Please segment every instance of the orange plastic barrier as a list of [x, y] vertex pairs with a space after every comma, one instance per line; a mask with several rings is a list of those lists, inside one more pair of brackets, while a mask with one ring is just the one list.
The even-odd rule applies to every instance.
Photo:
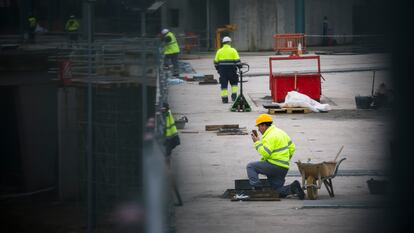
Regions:
[[291, 52], [296, 53], [298, 50], [299, 44], [301, 45], [301, 49], [303, 53], [306, 49], [305, 34], [300, 33], [298, 34], [276, 34], [272, 37], [275, 39], [274, 47], [274, 49], [277, 53], [284, 52]]

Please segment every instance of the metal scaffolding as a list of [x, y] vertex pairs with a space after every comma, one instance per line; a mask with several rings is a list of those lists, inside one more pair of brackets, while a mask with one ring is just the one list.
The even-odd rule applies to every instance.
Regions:
[[[164, 116], [162, 108], [168, 97], [166, 80], [170, 74], [163, 70], [163, 60], [159, 39], [126, 38], [124, 39], [95, 41], [92, 45], [77, 43], [72, 49], [61, 48], [56, 55], [49, 59], [56, 64], [50, 71], [59, 74], [60, 89], [71, 89], [62, 93], [72, 93], [75, 106], [65, 106], [66, 102], [62, 101], [59, 108], [72, 115], [68, 109], [76, 109], [75, 117], [78, 133], [78, 149], [73, 151], [78, 156], [79, 166], [80, 201], [84, 205], [89, 224], [92, 232], [110, 232], [124, 225], [132, 224], [135, 228], [147, 232], [169, 232], [169, 218], [172, 207], [168, 191], [168, 179], [165, 174], [166, 170], [164, 158]], [[138, 211], [144, 211], [146, 218], [133, 223], [125, 223], [117, 217], [122, 206], [128, 206]], [[91, 155], [88, 155], [88, 130], [92, 130]], [[64, 144], [66, 134], [59, 132], [60, 142]], [[70, 64], [66, 71], [62, 71], [61, 63]], [[72, 119], [69, 117], [62, 117], [61, 121]]]

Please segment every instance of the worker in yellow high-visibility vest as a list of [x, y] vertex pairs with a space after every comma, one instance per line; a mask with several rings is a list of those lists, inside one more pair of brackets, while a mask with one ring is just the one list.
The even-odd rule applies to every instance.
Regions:
[[278, 128], [274, 125], [272, 125], [273, 121], [272, 117], [267, 114], [262, 114], [256, 118], [256, 125], [262, 135], [261, 139], [253, 133], [251, 135], [255, 148], [261, 156], [260, 161], [249, 163], [246, 167], [250, 185], [255, 189], [262, 189], [262, 185], [258, 175], [261, 174], [267, 176], [269, 183], [273, 189], [277, 191], [282, 198], [292, 194], [297, 195], [300, 199], [304, 199], [305, 194], [298, 180], [295, 180], [292, 184], [284, 186], [286, 176], [289, 169], [290, 161], [295, 151], [295, 145], [286, 132]]
[[38, 22], [37, 18], [32, 14], [30, 12], [28, 19], [27, 17], [28, 31], [28, 39], [30, 43], [35, 43], [35, 32]]
[[171, 63], [173, 67], [173, 76], [179, 76], [179, 71], [178, 56], [180, 52], [180, 48], [178, 44], [177, 40], [175, 36], [172, 32], [167, 29], [163, 29], [161, 32], [162, 36], [162, 39], [164, 43], [164, 62], [166, 67], [168, 67]]
[[237, 67], [241, 68], [241, 62], [237, 50], [230, 45], [231, 41], [231, 37], [225, 36], [222, 41], [223, 45], [216, 53], [214, 61], [214, 65], [220, 76], [219, 79], [221, 87], [220, 95], [223, 103], [228, 103], [228, 82], [231, 86], [231, 95], [232, 101], [236, 100], [238, 88], [238, 80]]
[[79, 32], [80, 24], [79, 20], [75, 18], [75, 15], [71, 15], [69, 19], [67, 21], [65, 26], [65, 30], [67, 31], [69, 35], [69, 39], [70, 43], [75, 42], [77, 41]]
[[164, 103], [165, 124], [164, 127], [165, 130], [164, 135], [165, 139], [166, 155], [169, 156], [171, 155], [171, 151], [178, 145], [180, 145], [180, 140], [177, 129], [176, 127], [174, 118], [170, 109], [168, 103]]

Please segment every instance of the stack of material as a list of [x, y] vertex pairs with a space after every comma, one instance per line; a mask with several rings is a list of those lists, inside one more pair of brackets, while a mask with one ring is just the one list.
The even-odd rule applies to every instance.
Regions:
[[205, 75], [203, 81], [201, 81], [200, 80], [199, 85], [217, 84], [218, 83], [216, 79], [214, 79], [214, 75]]
[[217, 136], [230, 135], [246, 135], [248, 134], [245, 127], [241, 128], [240, 129], [238, 124], [231, 124], [229, 125], [206, 125], [205, 129], [207, 130], [205, 131], [218, 131], [217, 134]]

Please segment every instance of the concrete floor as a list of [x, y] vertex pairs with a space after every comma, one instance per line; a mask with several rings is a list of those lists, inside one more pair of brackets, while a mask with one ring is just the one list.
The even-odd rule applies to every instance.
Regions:
[[[268, 58], [270, 53], [241, 54], [242, 61], [249, 64], [251, 77], [245, 77], [244, 93], [251, 105], [252, 112], [241, 113], [228, 111], [232, 104], [222, 104], [219, 94], [220, 85], [199, 85], [196, 81], [169, 87], [169, 98], [173, 113], [178, 118], [183, 115], [187, 116], [189, 121], [179, 133], [182, 144], [173, 150], [173, 167], [183, 200], [184, 206], [175, 208], [176, 232], [182, 233], [199, 232], [259, 232], [263, 233], [270, 232], [364, 232], [381, 229], [386, 223], [383, 208], [385, 202], [382, 196], [370, 195], [366, 181], [371, 178], [378, 179], [386, 179], [386, 177], [364, 176], [338, 176], [332, 180], [336, 197], [330, 198], [324, 186], [319, 191], [319, 199], [315, 201], [309, 200], [300, 200], [295, 197], [286, 198], [278, 202], [234, 202], [220, 197], [226, 189], [234, 188], [234, 179], [247, 179], [245, 168], [248, 162], [258, 160], [260, 155], [254, 150], [250, 135], [218, 136], [213, 132], [205, 130], [205, 125], [216, 124], [238, 124], [249, 131], [254, 128], [255, 119], [259, 114], [268, 112], [261, 105], [267, 101], [263, 97], [271, 95], [268, 86]], [[286, 131], [295, 143], [297, 149], [291, 161], [306, 161], [310, 158], [314, 162], [328, 161], [333, 159], [341, 146], [345, 146], [339, 158], [347, 158], [340, 166], [340, 170], [366, 172], [375, 170], [386, 172], [390, 127], [388, 110], [356, 110], [354, 96], [359, 95], [370, 95], [373, 72], [350, 72], [348, 73], [328, 73], [323, 75], [321, 102], [330, 104], [332, 110], [327, 113], [287, 114], [272, 115], [276, 125]], [[389, 58], [384, 54], [357, 54], [352, 55], [321, 55], [321, 70], [379, 67], [388, 66]], [[213, 54], [199, 56], [195, 59], [187, 60], [198, 73], [211, 74], [218, 79], [213, 63]], [[286, 62], [278, 67], [283, 70], [313, 68], [316, 64], [299, 64]], [[375, 88], [382, 82], [389, 84], [388, 71], [376, 71]], [[297, 172], [297, 165], [292, 162], [290, 174], [286, 179], [286, 183], [301, 179]], [[327, 205], [346, 206], [342, 208], [323, 208]]]

